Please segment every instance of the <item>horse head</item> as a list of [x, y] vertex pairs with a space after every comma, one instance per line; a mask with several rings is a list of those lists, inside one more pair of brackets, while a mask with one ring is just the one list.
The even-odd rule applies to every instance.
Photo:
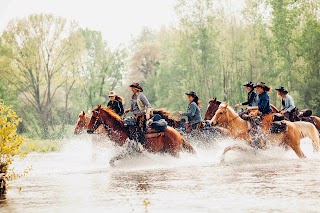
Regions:
[[228, 117], [227, 112], [228, 114], [228, 105], [227, 103], [223, 103], [221, 104], [220, 104], [212, 119], [210, 121], [210, 125], [216, 125], [221, 124], [227, 122], [228, 118], [226, 117]]
[[212, 98], [209, 102], [209, 104], [205, 115], [205, 119], [207, 120], [211, 120], [215, 114], [218, 109], [220, 104], [221, 104], [221, 101], [219, 101], [215, 98]]
[[74, 129], [74, 134], [80, 134], [84, 129], [85, 127], [86, 129], [86, 115], [84, 111], [82, 111], [78, 116], [78, 120], [76, 124], [75, 131]]
[[102, 124], [102, 120], [100, 114], [102, 107], [101, 109], [101, 105], [99, 105], [92, 110], [92, 115], [87, 128], [88, 128], [87, 133], [91, 134]]

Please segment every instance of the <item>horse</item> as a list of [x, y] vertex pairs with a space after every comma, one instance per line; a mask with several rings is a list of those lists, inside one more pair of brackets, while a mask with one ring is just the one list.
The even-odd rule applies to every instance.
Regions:
[[[213, 98], [209, 100], [209, 104], [207, 110], [205, 114], [205, 119], [207, 120], [211, 120], [212, 118], [215, 114], [218, 109], [219, 106], [222, 102], [218, 100], [216, 99], [218, 98]], [[274, 105], [270, 104], [271, 108], [273, 113], [278, 113], [279, 111]]]
[[211, 120], [212, 118], [215, 114], [219, 107], [219, 106], [222, 102], [217, 100], [217, 98], [213, 98], [209, 100], [209, 104], [207, 110], [205, 114], [205, 120]]
[[[87, 114], [83, 111], [78, 115], [78, 119], [74, 130], [74, 134], [77, 135], [87, 131], [87, 127], [90, 121], [91, 117], [92, 116]], [[105, 129], [101, 126], [97, 128], [96, 133], [98, 133], [102, 135], [105, 135], [106, 133]]]
[[[283, 142], [288, 146], [296, 153], [299, 158], [305, 158], [305, 156], [301, 149], [300, 144], [300, 139], [305, 137], [309, 137], [312, 141], [314, 151], [319, 151], [319, 134], [316, 129], [312, 124], [305, 122], [296, 122], [282, 121], [286, 123], [287, 130], [283, 132], [279, 133], [271, 133], [270, 130], [272, 123], [273, 119], [273, 115], [269, 114], [263, 119], [262, 124], [262, 129], [265, 135], [270, 135], [271, 141], [278, 142], [278, 146]], [[241, 118], [227, 103], [222, 103], [219, 107], [213, 118], [211, 119], [210, 123], [216, 125], [221, 124], [225, 124], [230, 131], [234, 139], [244, 139], [250, 146], [250, 132], [252, 129], [250, 124], [246, 121]], [[224, 151], [223, 155], [228, 151], [234, 148], [227, 147]], [[234, 149], [240, 149], [237, 145]]]
[[[311, 123], [315, 126], [319, 133], [320, 133], [320, 117], [316, 116], [302, 117], [302, 114], [304, 113], [300, 112], [301, 116], [298, 116], [298, 117], [301, 121], [305, 121]], [[276, 113], [280, 113], [280, 109], [279, 111], [274, 105], [273, 108], [276, 112]], [[311, 119], [306, 119], [309, 118]], [[287, 119], [286, 117], [285, 119]]]
[[[163, 134], [159, 133], [152, 129], [152, 132], [157, 132], [150, 134], [146, 134], [146, 142], [143, 146], [148, 152], [159, 153], [159, 152], [168, 153], [173, 156], [178, 157], [180, 151], [185, 150], [193, 154], [195, 153], [195, 150], [190, 143], [181, 136], [179, 132], [172, 127], [168, 126]], [[106, 130], [109, 137], [113, 142], [118, 145], [123, 146], [129, 137], [128, 132], [121, 117], [115, 113], [112, 109], [108, 108], [109, 107], [104, 108], [99, 105], [93, 109], [91, 119], [89, 123], [87, 133], [91, 134], [99, 127], [97, 126], [103, 125]], [[120, 159], [125, 156], [118, 156], [114, 159]], [[110, 161], [110, 165], [114, 162]]]
[[181, 120], [174, 119], [171, 115], [172, 115], [172, 112], [170, 112], [165, 109], [161, 108], [162, 109], [153, 109], [152, 112], [153, 116], [154, 114], [158, 114], [167, 122], [168, 126], [170, 126], [174, 128], [178, 128], [180, 126], [181, 122]]

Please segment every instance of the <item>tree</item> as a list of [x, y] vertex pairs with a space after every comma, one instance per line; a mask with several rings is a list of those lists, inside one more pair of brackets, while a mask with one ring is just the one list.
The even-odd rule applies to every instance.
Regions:
[[75, 53], [81, 53], [81, 41], [76, 33], [77, 26], [71, 22], [67, 22], [65, 19], [51, 15], [39, 14], [41, 15], [31, 15], [24, 19], [10, 21], [5, 31], [2, 36], [4, 43], [10, 47], [12, 51], [12, 65], [10, 70], [2, 73], [2, 76], [15, 86], [24, 97], [25, 102], [28, 106], [36, 111], [36, 116], [41, 126], [41, 136], [45, 138], [49, 137], [49, 125], [51, 121], [52, 105], [58, 90], [63, 88], [65, 81], [60, 75], [68, 63], [71, 63]]

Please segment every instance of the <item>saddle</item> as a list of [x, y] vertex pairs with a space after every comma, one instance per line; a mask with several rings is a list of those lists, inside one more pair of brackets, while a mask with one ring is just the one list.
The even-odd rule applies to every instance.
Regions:
[[165, 136], [165, 133], [163, 132], [157, 131], [156, 129], [152, 128], [148, 128], [146, 132], [145, 133], [145, 137], [146, 139], [153, 138], [157, 138], [163, 136]]
[[274, 123], [273, 121], [270, 129], [271, 133], [275, 133], [276, 134], [280, 133], [285, 132], [288, 130], [287, 124], [283, 121], [274, 121]]

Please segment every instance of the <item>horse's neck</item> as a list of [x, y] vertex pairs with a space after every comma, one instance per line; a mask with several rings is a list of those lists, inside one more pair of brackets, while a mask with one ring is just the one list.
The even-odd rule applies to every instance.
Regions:
[[85, 122], [86, 128], [88, 126], [91, 119], [91, 116], [89, 115], [85, 115]]
[[230, 129], [232, 134], [235, 136], [248, 131], [248, 125], [246, 121], [241, 118], [238, 114], [230, 109], [227, 110], [229, 110], [228, 114], [228, 118], [227, 125], [228, 129]]
[[117, 119], [113, 117], [106, 113], [107, 119], [104, 119], [104, 121], [107, 125], [110, 128], [108, 129], [107, 130], [108, 134], [110, 137], [114, 136], [114, 134], [115, 132], [121, 135], [120, 141], [115, 141], [117, 142], [121, 142], [121, 143], [127, 139], [128, 138], [126, 129], [125, 129], [124, 125], [123, 125], [116, 120]]

